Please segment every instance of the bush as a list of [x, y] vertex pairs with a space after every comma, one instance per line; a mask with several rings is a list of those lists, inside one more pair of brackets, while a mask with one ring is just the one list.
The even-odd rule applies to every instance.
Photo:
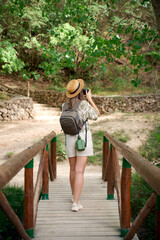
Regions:
[[59, 134], [55, 137], [57, 137], [57, 161], [62, 161], [66, 159], [67, 159], [66, 153], [65, 150], [65, 135], [63, 134]]
[[[153, 192], [153, 191], [149, 185], [136, 173], [132, 175], [131, 194], [131, 214], [133, 219], [135, 219], [139, 212], [145, 204], [147, 200]], [[144, 223], [142, 227], [139, 229], [138, 234], [139, 239], [142, 240], [142, 239], [149, 240], [154, 239], [155, 231], [155, 210], [153, 210], [147, 218]]]
[[[21, 221], [23, 222], [24, 216], [24, 192], [22, 187], [12, 186], [6, 186], [2, 191], [7, 199], [12, 208]], [[17, 231], [14, 226], [10, 221], [5, 215], [1, 209], [0, 211], [0, 227], [1, 225], [0, 233], [0, 237], [2, 237], [2, 239], [9, 240], [19, 240], [22, 239], [18, 236]]]
[[158, 166], [160, 163], [160, 125], [158, 126], [157, 126], [151, 131], [147, 140], [140, 148], [140, 154], [146, 158], [150, 161], [154, 161]]
[[0, 63], [2, 63], [2, 72], [7, 72], [11, 74], [13, 72], [17, 72], [24, 68], [24, 62], [17, 57], [18, 53], [16, 51], [14, 47], [14, 44], [12, 44], [8, 41], [4, 41], [0, 43]]

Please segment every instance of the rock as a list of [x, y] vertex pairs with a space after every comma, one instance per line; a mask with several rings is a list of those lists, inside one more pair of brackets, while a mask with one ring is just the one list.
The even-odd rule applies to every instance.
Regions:
[[1, 102], [0, 103], [0, 108], [4, 108], [5, 107], [5, 103]]
[[1, 110], [0, 108], [0, 112], [6, 114], [7, 114], [8, 110], [7, 112], [7, 109], [3, 108]]

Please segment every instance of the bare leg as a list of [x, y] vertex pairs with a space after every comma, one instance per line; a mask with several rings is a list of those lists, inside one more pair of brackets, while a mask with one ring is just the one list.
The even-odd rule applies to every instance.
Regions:
[[84, 177], [84, 172], [86, 164], [88, 157], [86, 156], [80, 156], [78, 157], [77, 155], [77, 159], [75, 169], [75, 173], [74, 190], [74, 202], [78, 203], [81, 193], [83, 185]]
[[70, 183], [72, 194], [73, 196], [74, 194], [74, 188], [75, 174], [76, 159], [76, 157], [71, 157], [70, 159], [69, 157], [70, 169]]

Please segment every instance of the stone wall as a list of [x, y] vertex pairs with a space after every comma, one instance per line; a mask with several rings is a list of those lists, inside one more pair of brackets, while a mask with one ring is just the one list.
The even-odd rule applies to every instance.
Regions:
[[[150, 94], [148, 95], [141, 95], [121, 96], [93, 96], [93, 99], [96, 104], [102, 113], [108, 113], [117, 111], [126, 112], [156, 112], [160, 111], [160, 94]], [[40, 90], [42, 91], [31, 91], [30, 94], [33, 99], [34, 100], [40, 103], [44, 103], [48, 104], [53, 107], [59, 107], [61, 108], [63, 102], [67, 100], [65, 96], [65, 93], [59, 93], [52, 91], [44, 91]], [[23, 94], [25, 94], [25, 92], [23, 89]], [[22, 92], [22, 88], [20, 91]]]
[[100, 109], [102, 113], [106, 113], [118, 111], [125, 112], [159, 112], [160, 110], [160, 94], [151, 94], [149, 95], [141, 95], [123, 96], [124, 97], [119, 96], [107, 97], [108, 96], [100, 97], [93, 97], [94, 100], [97, 105]]
[[33, 102], [31, 98], [25, 97], [15, 97], [8, 101], [0, 102], [0, 121], [4, 121], [21, 120], [28, 119], [33, 117]]

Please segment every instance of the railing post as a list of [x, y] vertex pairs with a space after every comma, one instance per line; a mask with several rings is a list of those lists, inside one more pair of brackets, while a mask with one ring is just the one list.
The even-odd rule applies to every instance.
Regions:
[[107, 192], [107, 199], [110, 200], [114, 199], [114, 174], [113, 161], [112, 146], [112, 144], [110, 144], [110, 151], [108, 166], [109, 171], [108, 172], [108, 177]]
[[102, 172], [102, 179], [105, 181], [107, 181], [107, 176], [108, 178], [107, 173], [108, 158], [109, 148], [109, 143], [108, 139], [104, 136], [103, 137], [103, 157]]
[[34, 238], [34, 222], [33, 215], [34, 217], [33, 200], [33, 160], [34, 162], [33, 158], [27, 165], [26, 163], [25, 170], [25, 179], [24, 196], [24, 225], [26, 232], [29, 236], [30, 238]]
[[156, 199], [156, 240], [160, 240], [160, 195], [157, 194]]
[[51, 161], [53, 172], [53, 178], [56, 179], [57, 177], [57, 169], [56, 154], [56, 145], [57, 139], [55, 136], [51, 141]]
[[131, 177], [131, 165], [124, 157], [123, 160], [122, 170], [121, 185], [121, 237], [125, 237], [125, 235], [127, 234], [129, 227], [130, 229], [131, 213], [131, 208], [130, 195]]
[[113, 145], [112, 147], [113, 163], [114, 172], [115, 186], [117, 193], [118, 204], [119, 214], [119, 218], [121, 215], [121, 185], [120, 170], [118, 157], [116, 148]]
[[42, 199], [44, 200], [48, 200], [49, 198], [49, 194], [48, 196], [49, 190], [49, 175], [48, 162], [49, 152], [48, 154], [49, 147], [48, 149], [48, 145], [47, 143], [46, 150], [44, 164], [43, 174], [42, 189]]

